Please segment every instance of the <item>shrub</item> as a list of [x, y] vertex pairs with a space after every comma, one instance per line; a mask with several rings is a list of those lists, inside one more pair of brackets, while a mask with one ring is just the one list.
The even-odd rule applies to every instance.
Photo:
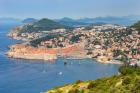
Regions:
[[80, 93], [80, 91], [76, 88], [74, 88], [68, 91], [70, 92], [67, 93]]
[[122, 85], [125, 85], [130, 84], [131, 80], [131, 78], [129, 77], [127, 77], [123, 80]]
[[87, 87], [89, 89], [90, 89], [96, 86], [96, 84], [92, 82], [91, 81]]
[[63, 91], [58, 89], [57, 89], [55, 93], [63, 93]]
[[133, 67], [123, 66], [119, 68], [119, 72], [123, 75], [126, 75], [135, 73], [135, 68]]
[[77, 84], [82, 83], [80, 82], [84, 82], [81, 80], [77, 80], [76, 83]]

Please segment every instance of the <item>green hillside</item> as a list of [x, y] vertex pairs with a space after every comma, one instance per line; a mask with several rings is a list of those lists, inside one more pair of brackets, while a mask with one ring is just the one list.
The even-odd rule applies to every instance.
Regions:
[[68, 27], [60, 24], [52, 20], [44, 18], [45, 19], [38, 20], [40, 21], [35, 22], [32, 24], [27, 24], [23, 26], [23, 27], [19, 32], [21, 33], [26, 32], [30, 32], [28, 33], [32, 32], [45, 31], [49, 31], [54, 29], [67, 28], [68, 28]]
[[140, 21], [138, 21], [138, 22], [131, 26], [132, 27], [137, 29], [138, 31], [139, 29], [139, 35], [140, 33]]
[[139, 21], [133, 25], [131, 26], [137, 29], [138, 30], [140, 30], [140, 21]]
[[122, 67], [119, 69], [121, 73], [120, 75], [115, 75], [111, 77], [104, 78], [98, 79], [94, 81], [95, 80], [85, 81], [84, 82], [80, 81], [80, 80], [75, 83], [71, 84], [67, 84], [67, 85], [61, 87], [57, 87], [45, 93], [140, 93], [140, 69], [138, 66], [137, 68], [133, 67]]

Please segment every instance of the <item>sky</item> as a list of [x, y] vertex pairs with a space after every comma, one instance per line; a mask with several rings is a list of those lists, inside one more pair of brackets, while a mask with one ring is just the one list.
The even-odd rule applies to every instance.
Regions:
[[107, 16], [119, 16], [136, 15], [140, 15], [140, 10], [139, 12], [140, 6], [140, 0], [0, 0], [0, 17], [7, 17], [22, 18], [26, 18], [30, 17], [35, 18], [51, 18], [55, 19], [59, 18], [68, 17], [77, 19], [78, 18], [92, 17]]

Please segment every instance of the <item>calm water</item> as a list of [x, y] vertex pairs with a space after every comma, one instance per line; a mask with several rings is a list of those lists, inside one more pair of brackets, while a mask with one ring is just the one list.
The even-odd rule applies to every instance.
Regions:
[[110, 76], [116, 74], [119, 66], [118, 65], [108, 64], [102, 64], [98, 63], [93, 60], [89, 59], [79, 60], [66, 60], [69, 62], [67, 66], [64, 66], [63, 62], [66, 61], [61, 58], [56, 61], [57, 62], [46, 63], [42, 61], [29, 60], [15, 59], [10, 59], [6, 57], [5, 53], [8, 49], [8, 46], [17, 43], [21, 41], [12, 40], [7, 37], [6, 38], [6, 34], [10, 29], [10, 28], [14, 26], [15, 25], [0, 25], [0, 93], [39, 93], [52, 88], [56, 86], [59, 86], [67, 83], [71, 83], [76, 81], [77, 80], [88, 80], [95, 79], [106, 76]]

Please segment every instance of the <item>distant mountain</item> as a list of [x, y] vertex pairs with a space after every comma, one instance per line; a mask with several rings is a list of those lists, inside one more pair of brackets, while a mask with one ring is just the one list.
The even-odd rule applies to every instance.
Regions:
[[[62, 25], [67, 25], [65, 26], [74, 27], [85, 26], [95, 23], [93, 24], [100, 23], [107, 23], [116, 24], [130, 26], [137, 22], [139, 19], [140, 21], [140, 15], [131, 15], [127, 16], [124, 16], [120, 17], [110, 16], [102, 17], [90, 18], [74, 19], [66, 17], [65, 17], [61, 19], [58, 19], [52, 20]], [[21, 23], [28, 23], [26, 24], [30, 23], [33, 23], [38, 21], [38, 20], [33, 18], [29, 18], [22, 20], [17, 19], [13, 18], [0, 18], [0, 24], [7, 23], [9, 24], [14, 23], [18, 23], [16, 22]]]
[[26, 32], [32, 32], [45, 31], [49, 31], [54, 29], [67, 28], [69, 28], [67, 26], [63, 25], [62, 25], [59, 23], [49, 19], [45, 18], [42, 19], [36, 22], [29, 24], [27, 24], [23, 25], [22, 30], [21, 28], [19, 32], [21, 33]]
[[65, 17], [61, 19], [58, 19], [58, 21], [62, 21], [71, 22], [75, 22], [75, 20], [71, 18]]
[[140, 18], [140, 16], [136, 15], [132, 15], [128, 16], [117, 17], [111, 16], [103, 17], [89, 18], [75, 19], [73, 19], [65, 17], [61, 19], [55, 20], [56, 21], [60, 23], [61, 24], [65, 24], [66, 25], [75, 27], [80, 26], [86, 26], [90, 24], [91, 24], [95, 23], [93, 24], [100, 23], [106, 23], [117, 24], [122, 25], [129, 26], [133, 24], [139, 20]]
[[36, 19], [32, 18], [29, 18], [25, 19], [21, 22], [24, 23], [33, 23], [39, 21]]
[[65, 25], [71, 27], [76, 27], [85, 26], [89, 25], [89, 23], [79, 22], [76, 20], [70, 18], [64, 17], [64, 18], [56, 20], [54, 21], [61, 23], [59, 24]]
[[109, 23], [113, 24], [126, 25], [126, 26], [134, 24], [140, 17], [140, 16], [129, 16], [119, 17], [115, 17], [110, 16], [106, 17], [102, 17], [90, 18], [85, 18], [76, 20], [79, 22], [88, 23], [94, 23], [98, 22]]

